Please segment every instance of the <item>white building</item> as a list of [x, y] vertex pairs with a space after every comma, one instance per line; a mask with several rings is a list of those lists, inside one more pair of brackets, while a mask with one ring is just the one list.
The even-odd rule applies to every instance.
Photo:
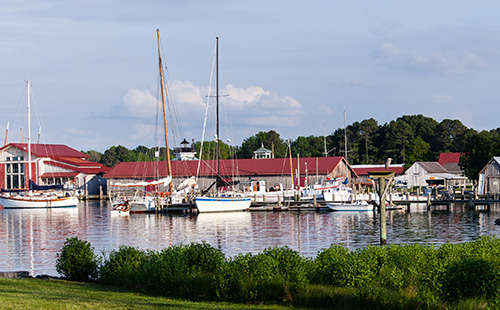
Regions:
[[396, 181], [406, 182], [408, 187], [423, 186], [442, 186], [446, 187], [451, 186], [457, 186], [461, 187], [465, 186], [466, 181], [466, 177], [450, 173], [438, 162], [415, 162], [411, 167], [407, 169], [404, 175], [396, 178]]

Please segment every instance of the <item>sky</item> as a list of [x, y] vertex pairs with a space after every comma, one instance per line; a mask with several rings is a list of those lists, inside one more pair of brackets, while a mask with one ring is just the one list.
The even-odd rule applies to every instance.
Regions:
[[445, 119], [457, 119], [476, 131], [500, 128], [498, 82], [500, 78], [500, 1], [422, 1], [248, 0], [119, 0], [21, 0], [0, 2], [0, 133], [9, 126], [8, 142], [21, 142], [21, 128], [26, 142], [26, 79], [32, 83], [32, 142], [41, 128], [41, 142], [67, 145], [78, 150], [103, 152], [112, 146], [121, 145], [131, 149], [141, 145], [152, 147], [162, 143], [158, 129], [162, 116], [158, 116], [159, 88], [158, 49], [156, 29], [160, 30], [162, 58], [166, 71], [169, 108], [167, 112], [170, 147], [178, 146], [183, 139], [199, 141], [214, 139], [213, 118], [213, 68], [215, 38], [220, 37], [221, 139], [235, 146], [261, 131], [276, 130], [283, 139], [295, 139], [299, 136], [322, 136], [344, 126], [344, 109], [347, 124], [372, 118], [382, 125], [404, 115], [422, 114], [439, 122]]

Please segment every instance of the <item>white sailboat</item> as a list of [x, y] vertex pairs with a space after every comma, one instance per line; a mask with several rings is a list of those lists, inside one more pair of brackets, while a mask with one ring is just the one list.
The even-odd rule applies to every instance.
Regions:
[[219, 60], [219, 39], [217, 36], [216, 41], [216, 89], [216, 134], [216, 182], [215, 180], [216, 193], [216, 197], [195, 197], [195, 205], [199, 213], [210, 212], [220, 212], [243, 211], [247, 210], [250, 206], [251, 202], [251, 198], [243, 194], [231, 192], [232, 193], [220, 193], [219, 189], [222, 178], [219, 172], [219, 112]]
[[[28, 173], [27, 177], [28, 183], [28, 189], [24, 190], [24, 194], [22, 189], [2, 193], [0, 196], [0, 204], [6, 209], [21, 209], [44, 208], [77, 207], [78, 202], [78, 198], [73, 196], [66, 196], [60, 191], [53, 191], [60, 186], [38, 186], [31, 180], [32, 176], [31, 138], [31, 126], [30, 99], [31, 85], [29, 81], [27, 81], [27, 109], [28, 131], [28, 145], [27, 152], [28, 160], [27, 164], [28, 168]], [[34, 190], [36, 186], [41, 190]]]

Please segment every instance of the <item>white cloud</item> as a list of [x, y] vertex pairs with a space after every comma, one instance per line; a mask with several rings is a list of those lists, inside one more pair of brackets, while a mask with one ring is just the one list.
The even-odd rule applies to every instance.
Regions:
[[140, 118], [148, 118], [153, 117], [156, 113], [157, 101], [156, 97], [152, 95], [150, 91], [148, 90], [129, 89], [122, 99], [123, 101], [123, 112], [128, 116]]

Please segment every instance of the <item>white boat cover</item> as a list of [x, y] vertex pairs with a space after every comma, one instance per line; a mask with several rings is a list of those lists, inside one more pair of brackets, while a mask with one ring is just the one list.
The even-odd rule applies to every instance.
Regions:
[[125, 183], [117, 182], [113, 184], [112, 185], [112, 186], [121, 187], [141, 187], [157, 185], [166, 185], [170, 183], [173, 177], [169, 176], [168, 177], [157, 180], [150, 181], [146, 181], [130, 183]]

